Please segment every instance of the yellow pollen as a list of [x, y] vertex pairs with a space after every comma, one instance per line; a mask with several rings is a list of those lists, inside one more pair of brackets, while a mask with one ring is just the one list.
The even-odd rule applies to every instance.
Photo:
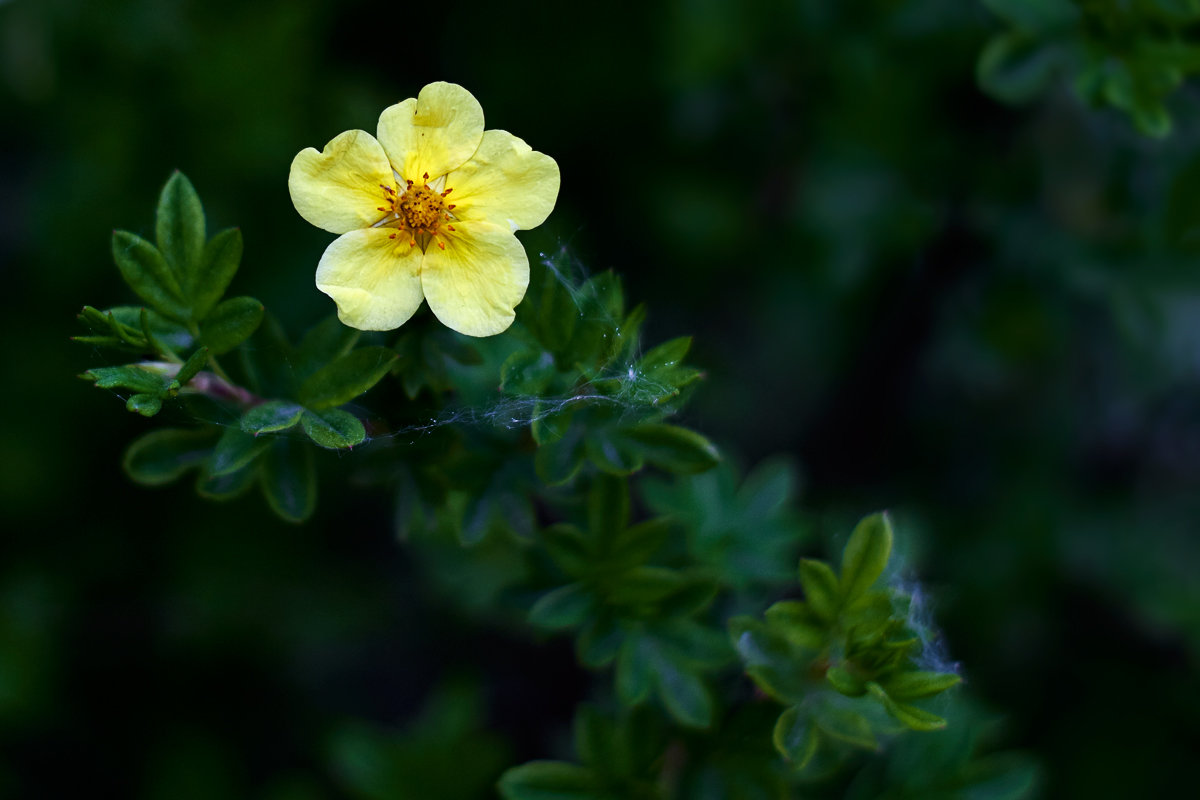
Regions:
[[394, 210], [407, 229], [416, 232], [435, 232], [445, 216], [445, 205], [441, 196], [426, 185], [414, 185], [410, 183], [405, 193], [393, 201]]

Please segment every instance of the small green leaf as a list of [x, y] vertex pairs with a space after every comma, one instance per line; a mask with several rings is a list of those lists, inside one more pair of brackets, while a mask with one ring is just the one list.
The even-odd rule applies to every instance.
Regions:
[[242, 431], [254, 435], [277, 432], [289, 429], [298, 423], [304, 411], [304, 407], [286, 401], [274, 400], [256, 406], [245, 413], [241, 419], [240, 424]]
[[126, 403], [126, 407], [128, 411], [140, 414], [145, 417], [152, 417], [160, 411], [162, 406], [162, 396], [158, 394], [138, 393], [129, 397]]
[[961, 682], [961, 676], [956, 674], [921, 671], [911, 671], [894, 674], [879, 682], [890, 698], [901, 701], [931, 697], [953, 687]]
[[304, 432], [317, 444], [328, 449], [342, 449], [351, 448], [363, 442], [366, 437], [365, 429], [361, 421], [353, 415], [341, 409], [327, 409], [321, 412], [307, 411], [301, 416], [301, 422]]
[[271, 440], [257, 438], [238, 429], [239, 428], [226, 428], [217, 443], [207, 466], [208, 474], [215, 477], [226, 475], [243, 468], [265, 451], [271, 445]]
[[194, 319], [203, 322], [223, 295], [239, 267], [243, 249], [242, 233], [237, 229], [225, 229], [216, 234], [204, 247], [199, 265], [193, 273], [194, 277], [190, 287], [190, 298]]
[[698, 675], [670, 649], [656, 646], [654, 653], [657, 657], [652, 660], [654, 678], [658, 693], [669, 713], [683, 725], [699, 728], [706, 728], [712, 723], [713, 702], [709, 693]]
[[772, 629], [780, 634], [790, 643], [809, 650], [820, 650], [827, 644], [828, 632], [828, 625], [820, 621], [814, 611], [805, 603], [798, 601], [780, 601], [769, 607], [765, 613], [766, 618]]
[[193, 353], [181, 367], [176, 375], [175, 380], [180, 386], [186, 385], [205, 365], [208, 361], [209, 351], [208, 347], [201, 347]]
[[112, 249], [114, 260], [127, 284], [144, 300], [165, 316], [180, 322], [187, 322], [191, 314], [184, 299], [180, 285], [161, 254], [152, 244], [132, 233], [118, 230], [113, 232]]
[[546, 350], [522, 350], [511, 354], [502, 365], [500, 387], [502, 391], [517, 395], [542, 395], [558, 372], [553, 355]]
[[307, 331], [296, 348], [295, 356], [296, 368], [301, 380], [307, 378], [315, 371], [350, 352], [361, 337], [362, 331], [346, 326], [336, 315], [331, 315]]
[[867, 592], [884, 571], [890, 556], [893, 538], [890, 522], [885, 513], [877, 513], [865, 518], [858, 523], [843, 552], [841, 579], [841, 592], [844, 604], [848, 605]]
[[830, 566], [822, 561], [811, 559], [801, 559], [799, 567], [799, 577], [808, 606], [821, 621], [828, 623], [833, 621], [838, 614], [839, 596], [838, 578]]
[[891, 716], [911, 730], [920, 731], [933, 731], [945, 728], [947, 723], [945, 719], [917, 707], [897, 702], [886, 693], [879, 684], [872, 682], [867, 684], [867, 688], [873, 697], [882, 704]]
[[200, 340], [210, 348], [214, 355], [220, 355], [230, 351], [247, 339], [257, 330], [262, 321], [264, 313], [264, 306], [254, 298], [242, 296], [225, 300], [215, 307], [200, 325]]
[[553, 630], [572, 628], [577, 627], [583, 623], [594, 608], [594, 596], [582, 583], [572, 583], [551, 591], [541, 597], [534, 605], [529, 613], [529, 622], [533, 625]]
[[549, 485], [559, 485], [570, 481], [578, 472], [583, 464], [585, 448], [586, 426], [566, 423], [565, 432], [560, 437], [540, 442], [534, 458], [535, 470], [539, 478]]
[[156, 231], [158, 248], [185, 291], [194, 285], [195, 272], [199, 266], [206, 239], [204, 212], [199, 198], [192, 184], [183, 173], [176, 171], [169, 179], [161, 192], [156, 217]]
[[628, 528], [618, 531], [611, 544], [611, 551], [606, 561], [615, 569], [626, 569], [645, 564], [656, 552], [662, 548], [673, 528], [672, 520], [668, 518], [658, 518], [643, 522]]
[[214, 435], [209, 429], [164, 429], [151, 432], [135, 440], [128, 448], [123, 459], [124, 470], [135, 481], [146, 486], [153, 486], [171, 483], [190, 469], [197, 467], [207, 458], [214, 442]]
[[849, 697], [858, 697], [864, 695], [867, 690], [865, 683], [854, 676], [844, 668], [839, 666], [831, 666], [825, 673], [826, 680], [840, 693]]
[[602, 430], [592, 432], [584, 440], [585, 451], [589, 460], [606, 473], [619, 476], [628, 475], [642, 468], [644, 461], [637, 444], [630, 441], [625, 437], [608, 435]]
[[618, 653], [615, 671], [615, 680], [618, 697], [623, 705], [629, 707], [642, 703], [648, 695], [652, 684], [652, 665], [647, 651], [649, 647], [644, 634], [639, 632], [626, 637]]
[[259, 462], [252, 462], [246, 466], [236, 471], [219, 476], [213, 476], [203, 469], [197, 479], [196, 490], [199, 495], [207, 499], [219, 501], [226, 501], [242, 495], [253, 485], [258, 476], [259, 468]]
[[638, 444], [645, 459], [669, 472], [687, 474], [702, 472], [716, 465], [720, 459], [717, 449], [710, 441], [698, 433], [678, 426], [662, 423], [645, 423], [634, 427], [624, 429], [623, 433]]
[[534, 761], [507, 770], [501, 777], [497, 785], [501, 796], [506, 800], [601, 800], [595, 777], [591, 770], [577, 765], [554, 761]]
[[819, 734], [810, 717], [795, 705], [785, 710], [778, 719], [773, 731], [773, 742], [778, 752], [791, 762], [796, 770], [803, 770], [810, 764], [819, 744]]
[[151, 394], [159, 394], [165, 391], [169, 382], [164, 376], [157, 372], [134, 365], [94, 368], [80, 376], [93, 381], [98, 388], [111, 389], [125, 389], [135, 392]]
[[581, 577], [592, 571], [593, 553], [588, 540], [577, 527], [561, 523], [548, 526], [540, 531], [540, 538], [547, 553], [563, 572], [573, 577]]
[[392, 350], [382, 347], [365, 347], [351, 352], [338, 358], [315, 372], [299, 388], [299, 401], [310, 410], [320, 410], [345, 404], [368, 390], [387, 374], [397, 356]]
[[821, 709], [814, 719], [823, 732], [836, 739], [861, 748], [874, 750], [878, 748], [878, 743], [867, 718], [861, 713], [843, 708], [828, 706]]
[[273, 445], [267, 452], [260, 466], [260, 482], [265, 498], [274, 512], [286, 521], [298, 523], [306, 520], [314, 512], [316, 500], [316, 479], [311, 447], [281, 437], [273, 439]]
[[625, 638], [624, 630], [617, 625], [610, 615], [601, 610], [591, 624], [585, 627], [576, 641], [576, 653], [581, 664], [592, 669], [600, 669], [608, 666], [618, 654], [619, 649]]
[[601, 541], [614, 542], [616, 538], [625, 528], [629, 519], [630, 500], [627, 482], [623, 479], [607, 475], [599, 475], [590, 487], [587, 500], [589, 531]]

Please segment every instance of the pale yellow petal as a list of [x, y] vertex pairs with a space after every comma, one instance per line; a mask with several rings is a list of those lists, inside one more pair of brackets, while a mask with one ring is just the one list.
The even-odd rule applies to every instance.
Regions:
[[463, 87], [451, 83], [435, 82], [424, 87], [415, 100], [411, 98], [384, 110], [379, 119], [377, 134], [393, 165], [404, 179], [420, 182], [425, 173], [433, 180], [462, 165], [478, 148], [484, 129], [484, 113], [477, 100]]
[[483, 219], [508, 226], [512, 230], [533, 228], [542, 223], [554, 207], [560, 186], [560, 175], [557, 163], [549, 156], [533, 150], [520, 138], [501, 130], [487, 130], [478, 149], [468, 161], [447, 176], [446, 187], [453, 190], [447, 201], [455, 203], [454, 214], [464, 219]]
[[322, 256], [316, 272], [316, 287], [331, 297], [337, 304], [339, 319], [348, 326], [363, 330], [389, 330], [397, 328], [411, 317], [419, 307], [423, 298], [420, 276], [422, 255], [419, 247], [410, 247], [407, 238], [402, 234], [396, 239], [389, 238], [396, 230], [387, 228], [368, 228], [347, 233], [331, 243]]
[[432, 311], [442, 323], [456, 331], [471, 336], [487, 336], [499, 333], [508, 328], [515, 316], [514, 309], [523, 297], [529, 282], [529, 265], [524, 247], [507, 228], [490, 222], [465, 220], [452, 225], [456, 230], [439, 237], [447, 245], [443, 251], [434, 241], [427, 249], [421, 273], [422, 288]]
[[385, 195], [379, 184], [394, 186], [395, 180], [389, 161], [379, 142], [368, 133], [360, 130], [351, 130], [338, 135], [319, 153], [313, 148], [307, 148], [296, 155], [290, 169], [288, 184], [293, 204], [304, 219], [322, 229], [339, 234], [369, 226], [385, 216], [378, 208], [384, 205]]

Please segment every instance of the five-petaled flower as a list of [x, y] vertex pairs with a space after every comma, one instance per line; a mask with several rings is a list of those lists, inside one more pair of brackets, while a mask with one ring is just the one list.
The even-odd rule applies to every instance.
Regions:
[[528, 258], [513, 231], [535, 227], [544, 221], [554, 206], [560, 181], [557, 163], [504, 130], [484, 130], [483, 112], [475, 97], [458, 85], [440, 82], [426, 85], [417, 96], [385, 109], [379, 119], [376, 138], [361, 130], [346, 131], [330, 141], [320, 153], [309, 147], [294, 157], [289, 176], [290, 197], [301, 216], [315, 226], [340, 235], [323, 253], [317, 268], [316, 286], [336, 302], [342, 323], [364, 330], [392, 330], [410, 319], [425, 298], [439, 321], [461, 333], [474, 336], [496, 335], [509, 327], [529, 282]]

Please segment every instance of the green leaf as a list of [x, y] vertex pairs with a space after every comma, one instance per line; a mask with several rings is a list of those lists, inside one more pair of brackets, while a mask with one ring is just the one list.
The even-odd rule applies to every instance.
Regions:
[[214, 449], [207, 468], [208, 474], [217, 477], [242, 469], [266, 450], [271, 444], [271, 440], [257, 438], [238, 429], [230, 427], [225, 429]]
[[186, 385], [207, 363], [209, 355], [209, 351], [207, 347], [201, 347], [192, 354], [181, 366], [174, 380], [180, 386]]
[[506, 360], [501, 369], [500, 389], [510, 394], [521, 395], [540, 395], [544, 393], [558, 373], [553, 355], [546, 350], [523, 350], [512, 353]]
[[861, 713], [847, 709], [830, 706], [822, 708], [814, 718], [820, 729], [831, 737], [855, 746], [874, 750], [879, 746], [867, 718]]
[[606, 667], [618, 654], [619, 649], [625, 639], [625, 632], [612, 618], [612, 616], [601, 609], [595, 619], [583, 629], [576, 642], [576, 653], [581, 664], [592, 669], [600, 669]]
[[310, 410], [320, 410], [341, 405], [350, 401], [368, 390], [387, 374], [397, 356], [392, 350], [382, 347], [366, 347], [349, 353], [338, 358], [315, 372], [299, 388], [299, 401]]
[[624, 531], [629, 519], [630, 500], [627, 482], [623, 479], [606, 475], [598, 475], [590, 487], [587, 500], [587, 515], [589, 530], [597, 540], [612, 543], [620, 533]]
[[361, 337], [361, 331], [345, 326], [336, 315], [331, 315], [307, 331], [296, 348], [295, 356], [296, 368], [301, 380], [305, 379], [322, 367], [349, 353]]
[[838, 692], [849, 697], [858, 697], [864, 695], [867, 691], [865, 683], [852, 675], [849, 671], [839, 666], [831, 666], [825, 673], [826, 680]]
[[533, 761], [508, 770], [501, 777], [498, 783], [499, 794], [506, 800], [601, 800], [592, 770], [574, 764], [552, 761]]
[[541, 261], [530, 263], [530, 283], [518, 314], [538, 340], [544, 349], [559, 357], [569, 349], [580, 312], [570, 288], [554, 266]]
[[807, 689], [802, 673], [803, 665], [784, 639], [772, 634], [760, 621], [748, 616], [739, 616], [729, 619], [728, 626], [732, 643], [746, 668], [746, 673], [769, 695], [786, 704], [799, 703], [806, 697]]
[[580, 577], [592, 571], [593, 553], [588, 540], [577, 527], [560, 523], [548, 526], [540, 531], [540, 536], [543, 546], [550, 557], [565, 574], [575, 577]]
[[998, 35], [988, 43], [981, 53], [976, 68], [976, 77], [981, 88], [997, 99], [1012, 104], [1028, 102], [1040, 94], [1055, 76], [1066, 56], [1060, 47], [1052, 43], [1020, 33]]
[[277, 432], [289, 429], [298, 423], [305, 410], [302, 406], [290, 402], [279, 400], [273, 400], [261, 404], [247, 411], [241, 418], [240, 425], [242, 431], [254, 435]]
[[301, 416], [301, 422], [304, 432], [317, 444], [328, 449], [342, 449], [351, 448], [363, 442], [366, 437], [365, 429], [361, 421], [353, 415], [341, 409], [327, 409], [319, 412], [307, 411]]
[[164, 376], [157, 372], [134, 365], [94, 368], [80, 376], [93, 381], [98, 388], [113, 389], [126, 389], [130, 391], [155, 395], [165, 392], [169, 382]]
[[773, 742], [778, 752], [791, 762], [796, 770], [802, 770], [807, 767], [816, 753], [819, 743], [819, 734], [810, 717], [795, 705], [785, 710], [778, 719], [773, 731]]
[[147, 486], [153, 486], [171, 483], [190, 469], [198, 467], [208, 456], [214, 441], [214, 435], [209, 429], [162, 429], [141, 436], [130, 445], [123, 458], [123, 468], [134, 481]]
[[268, 504], [276, 514], [286, 521], [298, 523], [306, 520], [314, 512], [316, 499], [316, 479], [312, 453], [308, 446], [282, 438], [276, 438], [262, 461], [260, 468], [261, 487]]
[[129, 397], [126, 403], [126, 407], [128, 411], [137, 413], [147, 417], [152, 417], [160, 411], [162, 406], [162, 396], [158, 394], [138, 393]]
[[805, 603], [798, 601], [780, 601], [768, 608], [765, 615], [770, 627], [791, 643], [800, 647], [811, 650], [819, 650], [826, 646], [828, 635], [828, 626], [820, 621], [812, 609]]
[[704, 472], [719, 463], [720, 458], [715, 446], [700, 434], [678, 426], [662, 423], [645, 423], [634, 427], [624, 429], [623, 433], [638, 444], [645, 459], [670, 472], [686, 474]]
[[536, 626], [554, 630], [578, 627], [583, 623], [594, 608], [594, 596], [583, 584], [576, 582], [555, 589], [542, 596], [534, 605], [529, 613], [529, 623]]
[[658, 693], [669, 713], [682, 725], [704, 729], [712, 723], [713, 703], [710, 695], [699, 676], [670, 648], [654, 647], [652, 662], [653, 674]]
[[616, 570], [627, 569], [645, 564], [664, 544], [673, 528], [673, 521], [668, 518], [659, 518], [643, 522], [618, 532], [612, 541], [611, 550], [606, 562]]
[[180, 285], [161, 254], [153, 245], [132, 233], [118, 230], [113, 232], [112, 251], [114, 260], [127, 284], [144, 300], [165, 316], [180, 322], [188, 322], [191, 312], [184, 299]]
[[849, 605], [867, 592], [884, 571], [890, 556], [893, 538], [890, 522], [885, 513], [877, 513], [860, 520], [843, 552], [841, 578], [841, 592], [844, 604]]
[[648, 651], [650, 646], [644, 633], [638, 632], [626, 637], [618, 653], [615, 671], [615, 680], [618, 697], [623, 705], [629, 707], [642, 703], [648, 696], [652, 683], [652, 666]]
[[947, 723], [945, 719], [917, 707], [897, 702], [890, 697], [878, 683], [871, 682], [867, 684], [867, 688], [873, 697], [882, 704], [891, 716], [911, 730], [920, 731], [933, 731], [945, 728]]
[[839, 598], [838, 578], [830, 566], [822, 561], [811, 559], [801, 559], [799, 566], [799, 577], [809, 609], [822, 621], [828, 623], [833, 621], [838, 614]]
[[230, 500], [243, 494], [253, 485], [258, 476], [259, 468], [258, 462], [252, 462], [246, 466], [236, 471], [218, 476], [214, 476], [203, 469], [197, 479], [196, 490], [200, 496], [210, 500], [223, 501]]
[[879, 682], [887, 695], [896, 700], [902, 701], [930, 697], [940, 693], [960, 683], [962, 677], [956, 674], [920, 671], [911, 671], [894, 674]]
[[206, 240], [205, 219], [200, 200], [190, 181], [181, 172], [177, 171], [169, 178], [161, 193], [156, 216], [157, 247], [185, 291], [195, 285], [195, 274], [200, 263]]
[[560, 485], [569, 481], [577, 474], [583, 464], [585, 449], [585, 441], [588, 431], [585, 425], [573, 425], [568, 422], [565, 426], [565, 432], [560, 437], [540, 442], [534, 458], [535, 470], [539, 478], [549, 485]]
[[638, 444], [621, 435], [611, 435], [616, 431], [599, 430], [593, 431], [584, 439], [584, 447], [588, 459], [606, 473], [619, 476], [626, 476], [642, 468], [644, 461]]
[[223, 295], [239, 267], [243, 251], [242, 233], [237, 229], [225, 229], [216, 234], [205, 246], [198, 266], [193, 273], [193, 281], [190, 285], [190, 297], [193, 319], [203, 322]]
[[263, 319], [264, 306], [254, 298], [242, 296], [225, 300], [215, 307], [200, 325], [200, 340], [210, 348], [214, 355], [220, 355], [230, 351], [247, 339], [257, 330]]

